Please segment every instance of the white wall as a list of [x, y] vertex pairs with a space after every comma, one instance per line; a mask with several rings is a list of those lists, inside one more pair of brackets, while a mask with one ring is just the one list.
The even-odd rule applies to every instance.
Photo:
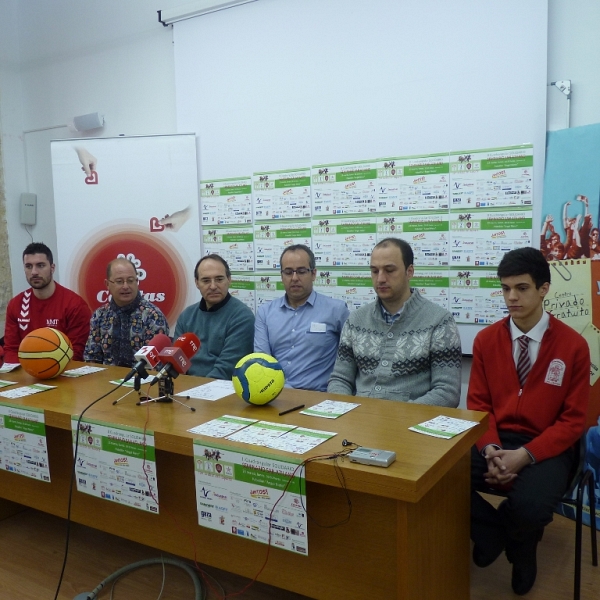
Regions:
[[182, 4], [181, 0], [106, 0], [94, 3], [75, 0], [0, 0], [0, 120], [2, 132], [10, 253], [14, 294], [25, 288], [21, 258], [22, 250], [31, 240], [25, 228], [19, 224], [19, 200], [21, 192], [28, 191], [38, 194], [38, 224], [31, 229], [34, 238], [56, 249], [56, 238], [49, 140], [84, 136], [65, 127], [27, 133], [22, 132], [67, 124], [74, 116], [97, 111], [105, 114], [106, 124], [103, 130], [90, 132], [88, 136], [134, 135], [176, 132], [172, 29], [159, 25], [156, 10]]
[[[600, 122], [600, 2], [596, 0], [549, 0], [548, 59], [548, 82], [570, 79], [572, 83], [570, 127], [576, 127]], [[567, 110], [567, 101], [565, 96], [554, 87], [549, 87], [548, 95], [547, 130], [565, 129]]]
[[[498, 26], [498, 10], [494, 3], [466, 0], [442, 3], [437, 0], [369, 0], [368, 7], [357, 0], [263, 0], [175, 24], [174, 28], [178, 126], [198, 133], [200, 178], [208, 180], [310, 165], [466, 149], [501, 147], [523, 142], [534, 143], [534, 165], [544, 165], [547, 39], [547, 2], [503, 1], [504, 22], [511, 23], [511, 44], [506, 44], [506, 29]], [[542, 187], [542, 169], [535, 169], [534, 194]], [[504, 52], [489, 52], [504, 45]], [[268, 32], [268, 44], [265, 37], [256, 32]], [[511, 79], [512, 86], [500, 84]]]
[[[6, 215], [9, 230], [22, 227], [15, 224], [13, 206], [14, 198], [18, 198], [20, 193], [26, 189], [25, 170], [22, 141], [23, 122], [19, 44], [19, 34], [17, 24], [17, 12], [18, 4], [16, 0], [9, 1], [1, 0], [0, 5], [0, 126], [5, 192], [7, 202]], [[10, 252], [11, 260], [17, 253], [11, 247]], [[11, 268], [14, 279], [15, 266], [11, 261]], [[22, 265], [19, 272], [22, 276]], [[2, 331], [3, 335], [3, 317], [2, 319]], [[12, 237], [9, 233], [9, 242]], [[6, 260], [10, 257], [2, 257]]]

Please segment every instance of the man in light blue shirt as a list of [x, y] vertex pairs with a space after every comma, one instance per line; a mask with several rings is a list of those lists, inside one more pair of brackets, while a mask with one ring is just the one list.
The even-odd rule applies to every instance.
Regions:
[[286, 387], [322, 391], [326, 391], [327, 383], [336, 359], [341, 330], [350, 313], [343, 301], [328, 297], [313, 290], [313, 283], [316, 277], [315, 257], [311, 249], [303, 244], [288, 246], [280, 257], [281, 275], [286, 294], [281, 298], [260, 306], [257, 312], [255, 324], [254, 350], [274, 356], [280, 363], [285, 373]]

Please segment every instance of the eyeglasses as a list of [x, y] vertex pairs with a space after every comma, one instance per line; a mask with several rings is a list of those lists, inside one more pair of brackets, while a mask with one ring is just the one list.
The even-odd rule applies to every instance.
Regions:
[[199, 280], [200, 284], [204, 286], [208, 286], [212, 284], [214, 281], [214, 284], [218, 286], [224, 284], [227, 279], [227, 277], [223, 276], [216, 276], [218, 277], [210, 278], [202, 278]]
[[119, 287], [121, 287], [126, 284], [130, 286], [134, 285], [138, 281], [137, 277], [130, 277], [126, 279], [107, 280], [111, 283]]
[[301, 267], [297, 269], [286, 268], [281, 270], [281, 274], [286, 276], [287, 277], [291, 277], [295, 274], [296, 274], [300, 277], [312, 272], [312, 269], [303, 267]]

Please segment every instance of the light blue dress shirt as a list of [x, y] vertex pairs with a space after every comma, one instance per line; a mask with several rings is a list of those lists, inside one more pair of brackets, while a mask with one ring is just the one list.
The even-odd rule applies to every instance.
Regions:
[[286, 296], [261, 305], [257, 312], [255, 326], [254, 351], [272, 355], [280, 362], [286, 377], [286, 387], [322, 391], [326, 391], [328, 381], [336, 359], [341, 330], [350, 313], [344, 302], [313, 291], [302, 306], [295, 309], [288, 304]]

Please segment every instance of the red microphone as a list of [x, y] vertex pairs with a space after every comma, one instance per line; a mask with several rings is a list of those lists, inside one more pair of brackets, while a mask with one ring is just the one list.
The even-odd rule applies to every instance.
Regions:
[[191, 365], [191, 359], [200, 349], [201, 343], [198, 337], [193, 333], [189, 332], [182, 335], [176, 339], [172, 347], [166, 347], [158, 354], [160, 361], [165, 365], [154, 378], [150, 385], [155, 384], [163, 378], [167, 376], [175, 378], [180, 374], [185, 374], [189, 369]]
[[148, 343], [148, 345], [143, 346], [139, 351], [134, 354], [134, 360], [137, 361], [134, 365], [132, 369], [123, 380], [124, 384], [137, 374], [141, 376], [148, 376], [142, 372], [147, 368], [154, 368], [160, 363], [159, 354], [167, 345], [171, 344], [171, 339], [166, 335], [161, 333], [154, 336]]

